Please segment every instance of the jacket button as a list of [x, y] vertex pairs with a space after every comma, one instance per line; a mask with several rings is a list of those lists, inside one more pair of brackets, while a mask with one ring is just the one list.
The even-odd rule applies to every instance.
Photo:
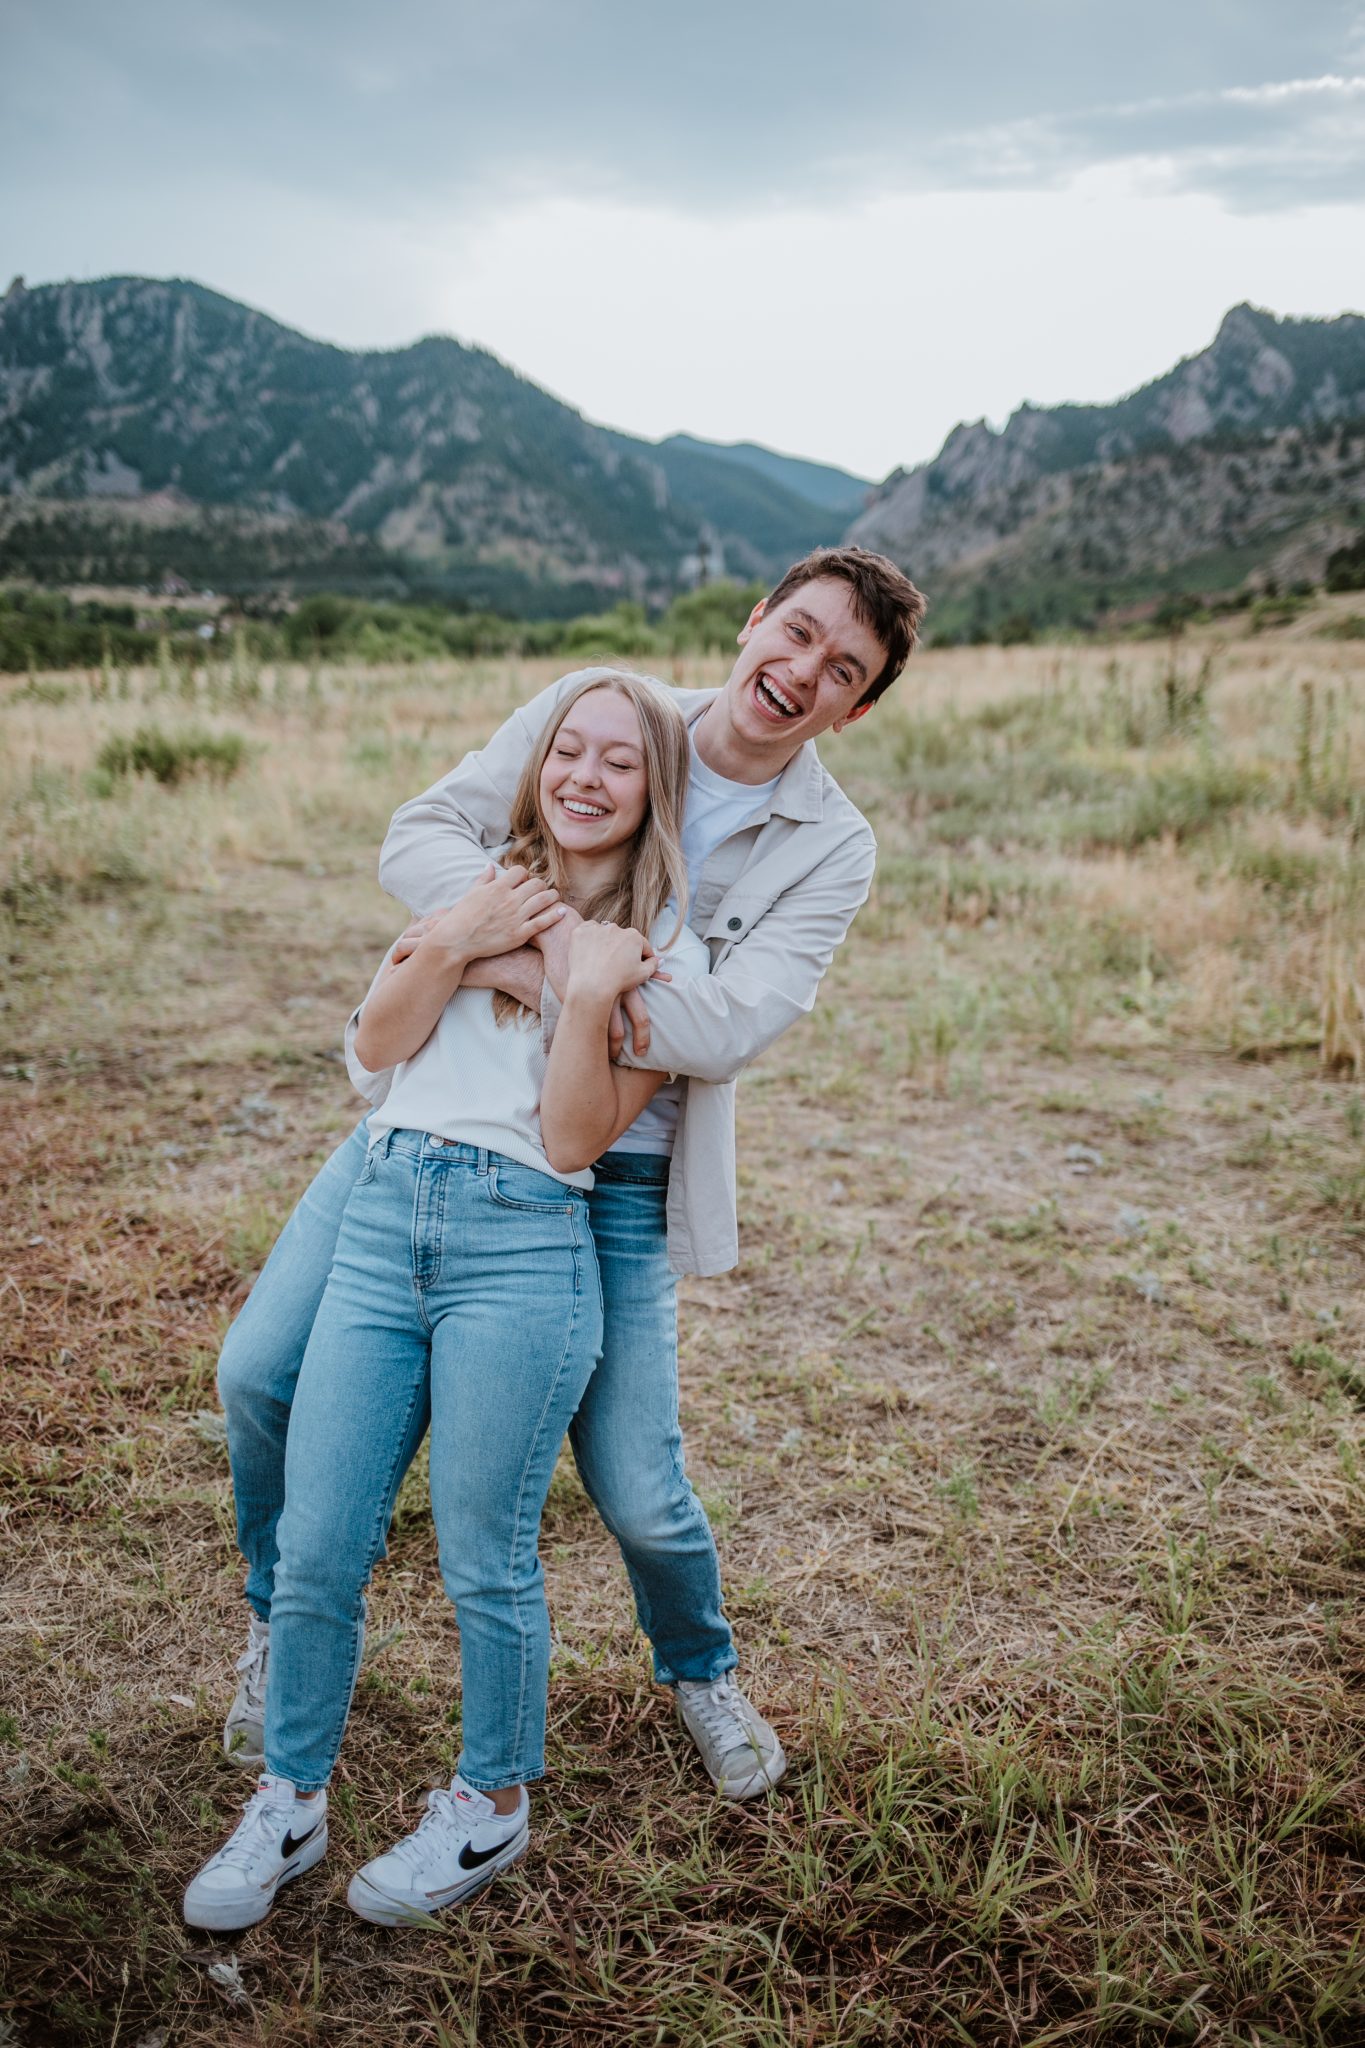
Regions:
[[727, 928], [731, 931], [739, 931], [742, 927], [742, 919], [736, 916], [730, 918], [727, 922]]

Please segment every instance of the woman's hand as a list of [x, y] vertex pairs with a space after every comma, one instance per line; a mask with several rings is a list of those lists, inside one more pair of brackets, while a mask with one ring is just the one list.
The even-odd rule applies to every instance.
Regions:
[[[454, 906], [430, 919], [419, 921], [426, 926], [411, 951], [432, 950], [464, 961], [495, 956], [522, 948], [564, 915], [556, 890], [541, 878], [531, 877], [523, 867], [498, 868], [490, 864], [483, 878]], [[410, 926], [400, 943], [406, 942], [414, 928]]]
[[607, 923], [582, 922], [575, 927], [570, 941], [567, 997], [613, 1005], [619, 997], [653, 977], [659, 966], [659, 955], [639, 931]]

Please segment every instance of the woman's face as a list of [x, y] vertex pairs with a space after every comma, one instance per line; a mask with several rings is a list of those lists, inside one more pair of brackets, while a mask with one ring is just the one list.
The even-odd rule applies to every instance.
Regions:
[[648, 801], [648, 785], [642, 736], [637, 712], [627, 698], [607, 687], [587, 691], [573, 703], [556, 733], [540, 774], [539, 801], [547, 829], [563, 851], [581, 854], [599, 853], [629, 843], [642, 824]]

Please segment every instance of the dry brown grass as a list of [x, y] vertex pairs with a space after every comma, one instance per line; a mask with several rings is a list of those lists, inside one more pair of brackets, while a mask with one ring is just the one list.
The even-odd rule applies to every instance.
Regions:
[[[340, 1020], [396, 917], [371, 878], [386, 814], [543, 678], [512, 667], [290, 679], [235, 702], [130, 696], [3, 706], [7, 982], [1, 1019], [6, 1389], [5, 1992], [22, 2043], [729, 2043], [1352, 2043], [1363, 2039], [1360, 1557], [1365, 1553], [1365, 1168], [1349, 999], [1357, 824], [1343, 735], [1361, 751], [1361, 652], [1269, 636], [1217, 655], [1203, 715], [1165, 731], [1165, 648], [929, 655], [913, 687], [825, 752], [878, 825], [879, 885], [809, 1024], [770, 1052], [741, 1088], [742, 1267], [686, 1289], [683, 1384], [692, 1469], [715, 1515], [746, 1672], [794, 1757], [790, 1780], [766, 1807], [719, 1808], [649, 1676], [617, 1560], [566, 1466], [555, 1480], [543, 1536], [556, 1633], [550, 1772], [523, 1870], [439, 1934], [381, 1935], [344, 1909], [348, 1870], [398, 1830], [453, 1760], [452, 1635], [418, 1474], [405, 1491], [335, 1798], [335, 1854], [229, 1951], [182, 1928], [178, 1894], [244, 1790], [215, 1745], [242, 1623], [224, 1458], [200, 1432], [221, 1331], [307, 1174], [355, 1113], [335, 1053]], [[191, 718], [249, 739], [252, 762], [230, 785], [92, 789], [85, 778], [108, 733]], [[1303, 679], [1337, 695], [1331, 759], [1303, 728]]]

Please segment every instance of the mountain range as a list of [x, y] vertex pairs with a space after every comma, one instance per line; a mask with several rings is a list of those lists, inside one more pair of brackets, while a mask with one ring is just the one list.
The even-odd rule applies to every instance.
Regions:
[[516, 613], [571, 613], [620, 598], [661, 602], [700, 572], [770, 579], [807, 547], [844, 538], [890, 553], [928, 587], [939, 632], [986, 628], [1012, 607], [1042, 623], [1082, 620], [1179, 589], [1227, 590], [1250, 577], [1313, 575], [1365, 518], [1365, 319], [1289, 320], [1242, 305], [1227, 314], [1211, 346], [1113, 405], [1022, 406], [998, 431], [982, 421], [955, 427], [935, 458], [880, 484], [745, 442], [727, 447], [679, 434], [656, 444], [593, 424], [486, 351], [436, 336], [395, 351], [349, 351], [313, 340], [194, 282], [118, 278], [27, 288], [17, 279], [0, 303], [0, 572], [52, 582], [148, 582], [170, 568], [191, 581], [244, 591], [327, 586], [393, 596], [422, 592]]
[[312, 340], [195, 283], [116, 278], [27, 289], [17, 280], [0, 304], [0, 490], [9, 496], [8, 552], [92, 558], [167, 551], [184, 527], [185, 550], [209, 569], [215, 551], [291, 561], [294, 578], [326, 581], [330, 562], [346, 581], [418, 581], [498, 607], [568, 609], [605, 597], [666, 598], [703, 551], [712, 572], [775, 576], [796, 553], [838, 537], [869, 491], [867, 480], [751, 447], [721, 448], [680, 435], [657, 445], [593, 425], [486, 351], [434, 336], [399, 350], [354, 352]]
[[1365, 514], [1365, 317], [1292, 321], [1240, 304], [1225, 315], [1212, 345], [1113, 405], [1022, 406], [999, 431], [980, 421], [955, 427], [933, 461], [890, 475], [849, 528], [848, 539], [913, 565], [935, 597], [935, 619], [970, 613], [987, 624], [1012, 607], [1031, 610], [1038, 624], [1103, 611], [1163, 590], [1228, 590], [1248, 576], [1318, 579], [1327, 555], [1348, 540]]

